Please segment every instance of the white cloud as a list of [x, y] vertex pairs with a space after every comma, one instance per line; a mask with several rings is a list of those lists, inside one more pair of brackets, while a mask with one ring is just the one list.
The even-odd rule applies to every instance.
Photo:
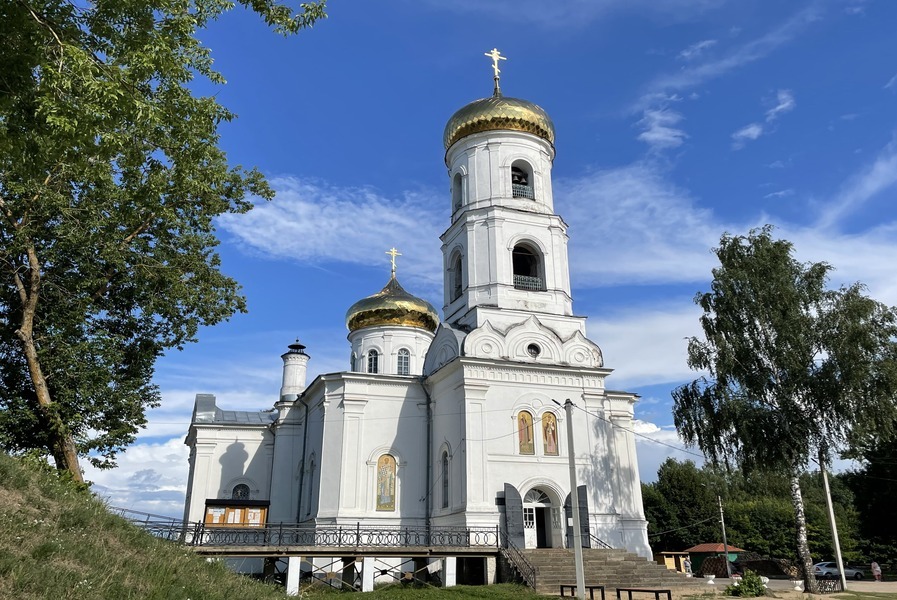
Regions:
[[646, 99], [659, 92], [677, 91], [694, 87], [707, 81], [721, 76], [733, 70], [766, 57], [781, 46], [789, 42], [802, 32], [807, 26], [821, 18], [821, 7], [816, 3], [795, 14], [776, 28], [764, 35], [735, 48], [725, 56], [658, 77], [648, 87], [648, 93], [639, 100], [635, 107], [639, 111], [644, 110]]
[[696, 43], [686, 48], [679, 53], [678, 57], [684, 60], [693, 60], [702, 56], [705, 50], [711, 48], [717, 44], [717, 40], [713, 39], [707, 39]]
[[[671, 299], [661, 304], [648, 305], [640, 303], [621, 311], [591, 316], [587, 322], [589, 335], [601, 348], [607, 365], [615, 370], [611, 377], [614, 387], [627, 387], [680, 382], [694, 378], [696, 373], [687, 366], [687, 338], [701, 335], [699, 320], [701, 312], [690, 296]], [[709, 269], [704, 276], [709, 279]]]
[[388, 265], [385, 244], [396, 246], [403, 254], [400, 273], [419, 284], [440, 285], [442, 281], [439, 238], [448, 208], [448, 201], [434, 193], [409, 192], [398, 198], [389, 198], [370, 188], [339, 188], [291, 177], [281, 177], [270, 181], [277, 194], [272, 202], [260, 201], [250, 213], [239, 215], [226, 215], [220, 218], [220, 226], [239, 239], [243, 246], [275, 257], [319, 263], [337, 261], [369, 266]]
[[794, 195], [795, 191], [789, 188], [790, 189], [785, 189], [769, 193], [763, 197], [769, 199], [772, 198], [781, 198], [788, 197]]
[[884, 85], [884, 89], [897, 89], [897, 74], [896, 74], [890, 78], [888, 82]]
[[709, 250], [718, 240], [722, 227], [708, 210], [697, 207], [690, 195], [667, 180], [663, 169], [649, 162], [641, 162], [619, 168], [603, 170], [578, 179], [557, 181], [554, 186], [557, 210], [570, 225], [570, 262], [574, 285], [592, 287], [622, 284], [661, 283], [704, 280], [714, 262]]
[[767, 111], [766, 116], [766, 121], [771, 122], [778, 118], [781, 115], [794, 109], [796, 105], [792, 92], [789, 90], [778, 90], [776, 98], [776, 103], [774, 107]]
[[833, 199], [824, 207], [817, 223], [819, 227], [826, 228], [833, 226], [841, 219], [866, 203], [871, 199], [892, 188], [897, 184], [897, 140], [893, 140], [881, 150], [873, 162], [847, 180]]
[[437, 0], [425, 0], [427, 4], [439, 9], [445, 9], [458, 12], [484, 14], [505, 20], [526, 21], [545, 27], [573, 26], [581, 25], [625, 11], [634, 12], [662, 17], [666, 21], [687, 20], [693, 16], [725, 4], [727, 0], [666, 0], [659, 2], [648, 0], [566, 0], [562, 2], [539, 0], [491, 0], [487, 2], [480, 0], [458, 0], [448, 3]]
[[687, 136], [684, 130], [675, 127], [683, 119], [681, 114], [666, 107], [644, 110], [643, 118], [637, 124], [643, 128], [642, 133], [638, 135], [638, 139], [648, 144], [651, 149], [657, 151], [681, 146]]
[[759, 123], [751, 123], [734, 132], [731, 136], [733, 143], [732, 145], [734, 149], [741, 149], [747, 141], [752, 141], [758, 139], [764, 132], [764, 126]]
[[[791, 111], [795, 108], [796, 104], [793, 94], [790, 90], [778, 90], [776, 97], [774, 106], [765, 113], [765, 120], [767, 124], [775, 122], [781, 115]], [[733, 142], [732, 147], [737, 150], [743, 147], [747, 141], [753, 141], [770, 132], [770, 128], [760, 123], [755, 122], [747, 125], [738, 130], [731, 135]]]
[[85, 479], [93, 482], [92, 489], [112, 506], [179, 518], [183, 515], [188, 469], [189, 448], [184, 444], [183, 435], [158, 443], [139, 443], [131, 446], [118, 457], [119, 468], [112, 470], [98, 470], [84, 463]]

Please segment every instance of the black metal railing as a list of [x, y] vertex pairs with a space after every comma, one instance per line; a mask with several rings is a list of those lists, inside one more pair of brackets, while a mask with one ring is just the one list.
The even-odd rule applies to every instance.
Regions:
[[533, 188], [527, 185], [517, 184], [512, 183], [512, 197], [516, 198], [521, 197], [530, 199], [534, 199], [534, 192]]
[[500, 549], [501, 553], [508, 562], [511, 567], [515, 569], [524, 583], [532, 589], [536, 589], [537, 568], [531, 564], [507, 535], [502, 534], [502, 543]]
[[515, 288], [524, 290], [539, 291], [543, 290], [542, 278], [515, 274], [513, 278]]
[[201, 523], [186, 523], [178, 521], [157, 521], [142, 519], [128, 519], [155, 537], [198, 547], [260, 546], [273, 547], [294, 546], [332, 548], [413, 548], [433, 547], [498, 550], [500, 542], [498, 528], [431, 527], [421, 526], [362, 526], [359, 522], [352, 526], [329, 526], [298, 524], [269, 524], [257, 527], [241, 526], [211, 526]]
[[591, 542], [591, 547], [601, 549], [613, 549], [613, 546], [610, 545], [590, 532], [589, 535]]

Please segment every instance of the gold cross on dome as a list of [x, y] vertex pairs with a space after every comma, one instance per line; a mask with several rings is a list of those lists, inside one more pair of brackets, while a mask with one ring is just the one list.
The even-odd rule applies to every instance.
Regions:
[[391, 269], [392, 275], [395, 275], [396, 269], [396, 257], [403, 254], [399, 253], [395, 247], [394, 247], [385, 253], [391, 256]]
[[484, 53], [485, 56], [492, 58], [492, 65], [494, 72], [494, 77], [496, 80], [499, 79], [500, 72], [499, 65], [499, 60], [507, 60], [507, 57], [501, 56], [500, 52], [497, 48], [493, 48], [490, 52]]

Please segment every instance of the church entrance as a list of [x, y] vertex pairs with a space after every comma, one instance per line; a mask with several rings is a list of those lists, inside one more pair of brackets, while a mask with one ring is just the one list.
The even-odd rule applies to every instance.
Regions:
[[547, 548], [554, 547], [555, 531], [558, 527], [559, 513], [557, 507], [553, 507], [550, 498], [541, 490], [534, 488], [527, 493], [523, 500], [523, 517], [525, 548]]

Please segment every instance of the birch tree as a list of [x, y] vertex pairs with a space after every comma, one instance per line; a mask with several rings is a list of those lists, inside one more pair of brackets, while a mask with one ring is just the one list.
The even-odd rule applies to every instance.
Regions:
[[724, 235], [715, 251], [721, 265], [714, 269], [710, 292], [697, 294], [695, 301], [704, 310], [700, 322], [705, 337], [688, 341], [688, 365], [707, 374], [673, 391], [675, 424], [684, 441], [701, 449], [712, 463], [752, 470], [776, 471], [790, 476], [791, 500], [794, 509], [796, 550], [804, 570], [807, 592], [817, 592], [809, 548], [800, 476], [814, 459], [824, 467], [836, 451], [850, 445], [855, 434], [890, 437], [894, 422], [897, 385], [897, 317], [894, 310], [867, 297], [860, 283], [834, 290], [826, 288], [831, 267], [825, 263], [801, 263], [794, 258], [791, 242], [773, 239], [769, 225], [744, 236]]

